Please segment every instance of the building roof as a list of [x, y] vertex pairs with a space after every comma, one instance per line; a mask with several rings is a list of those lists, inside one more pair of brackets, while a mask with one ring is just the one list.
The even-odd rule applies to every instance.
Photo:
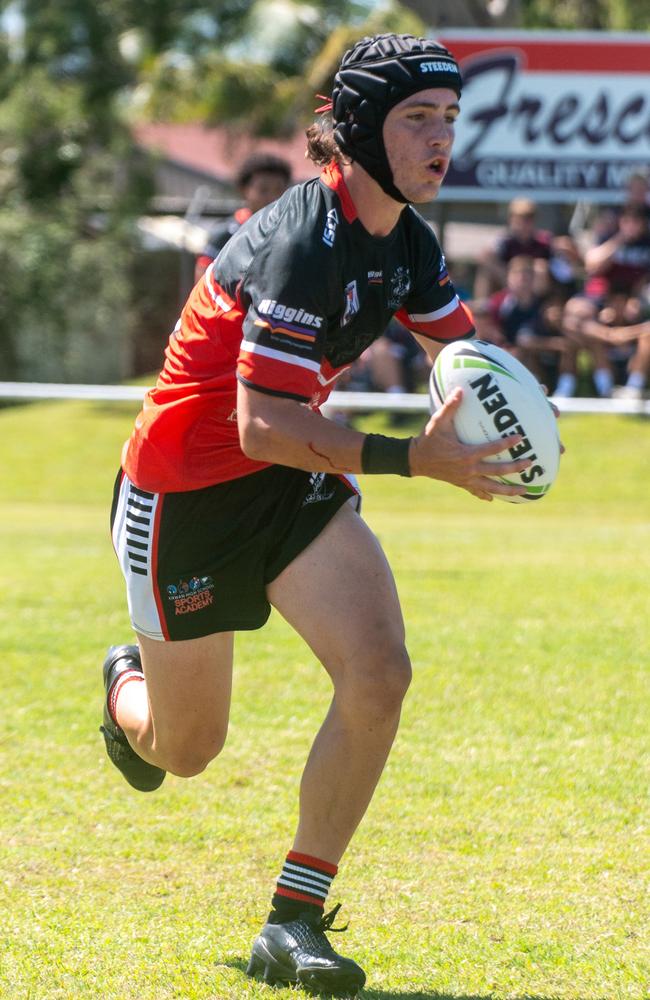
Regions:
[[230, 183], [240, 164], [252, 153], [267, 152], [285, 158], [291, 165], [295, 181], [302, 181], [319, 175], [319, 168], [305, 158], [306, 141], [303, 132], [299, 131], [287, 139], [273, 139], [257, 137], [236, 128], [227, 126], [207, 127], [200, 124], [152, 123], [142, 123], [134, 126], [133, 130], [136, 141], [143, 148], [177, 165], [213, 178], [220, 183]]

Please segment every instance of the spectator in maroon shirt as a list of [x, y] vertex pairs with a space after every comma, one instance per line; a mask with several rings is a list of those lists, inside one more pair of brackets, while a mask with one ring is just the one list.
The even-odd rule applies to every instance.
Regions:
[[508, 226], [493, 246], [483, 253], [479, 261], [474, 290], [476, 298], [487, 297], [495, 290], [505, 286], [507, 265], [515, 257], [525, 256], [534, 259], [544, 278], [547, 271], [552, 249], [552, 236], [549, 232], [538, 229], [536, 225], [536, 205], [528, 199], [518, 198], [510, 202], [508, 213]]
[[646, 210], [640, 204], [628, 204], [622, 210], [617, 231], [603, 242], [590, 248], [585, 254], [585, 265], [587, 276], [585, 291], [587, 295], [603, 304], [610, 293], [620, 293], [632, 296], [638, 294], [646, 283], [650, 282], [650, 227]]
[[577, 350], [573, 342], [564, 337], [558, 321], [561, 307], [554, 297], [541, 295], [538, 290], [534, 258], [519, 255], [511, 259], [507, 266], [506, 286], [488, 298], [489, 317], [484, 317], [480, 334], [510, 352], [531, 370], [541, 382], [553, 389], [565, 375], [570, 375], [574, 387]]

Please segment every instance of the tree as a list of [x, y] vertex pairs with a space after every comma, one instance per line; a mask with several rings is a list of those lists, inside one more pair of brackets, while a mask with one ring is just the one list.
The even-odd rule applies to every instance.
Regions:
[[160, 52], [143, 67], [141, 82], [147, 97], [138, 113], [164, 120], [198, 120], [210, 123], [239, 122], [262, 134], [282, 134], [313, 117], [315, 91], [328, 91], [342, 52], [361, 35], [384, 31], [424, 32], [424, 22], [398, 2], [375, 8], [349, 0], [258, 0], [244, 4], [234, 0], [227, 0], [212, 21], [202, 21], [203, 37], [197, 38], [190, 54], [180, 43], [173, 51]]
[[523, 26], [527, 28], [598, 30], [632, 30], [641, 31], [650, 29], [650, 8], [646, 0], [521, 0]]
[[520, 26], [520, 0], [489, 0], [485, 3], [480, 0], [456, 0], [452, 5], [446, 0], [402, 0], [404, 6], [414, 11], [426, 24], [436, 28], [478, 27], [483, 28]]
[[49, 5], [26, 0], [22, 8], [22, 37], [3, 46], [8, 55], [1, 75], [3, 95], [0, 114], [0, 379], [113, 380], [128, 373], [128, 341], [130, 308], [129, 265], [136, 250], [133, 222], [151, 191], [119, 111], [119, 97], [130, 78], [130, 70], [121, 57], [108, 5], [75, 0]]

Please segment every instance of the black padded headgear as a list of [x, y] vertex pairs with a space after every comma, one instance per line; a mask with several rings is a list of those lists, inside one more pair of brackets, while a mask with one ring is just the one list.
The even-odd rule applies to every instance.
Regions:
[[332, 109], [335, 138], [340, 149], [363, 167], [392, 198], [404, 203], [408, 201], [395, 185], [383, 142], [383, 127], [386, 116], [393, 107], [412, 94], [427, 88], [450, 88], [460, 97], [462, 81], [458, 65], [452, 54], [436, 41], [405, 34], [383, 34], [363, 38], [345, 53], [335, 78], [332, 96]]

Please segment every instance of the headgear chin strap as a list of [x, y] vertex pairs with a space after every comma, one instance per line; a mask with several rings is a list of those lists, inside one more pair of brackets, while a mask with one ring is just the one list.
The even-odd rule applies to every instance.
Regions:
[[402, 203], [409, 202], [395, 185], [383, 142], [383, 124], [390, 110], [404, 99], [421, 90], [432, 88], [450, 88], [460, 97], [462, 82], [458, 65], [451, 53], [434, 40], [420, 38], [407, 34], [382, 34], [377, 36], [363, 38], [345, 53], [334, 82], [332, 105], [335, 138], [340, 149], [357, 162], [375, 179], [389, 196]]

